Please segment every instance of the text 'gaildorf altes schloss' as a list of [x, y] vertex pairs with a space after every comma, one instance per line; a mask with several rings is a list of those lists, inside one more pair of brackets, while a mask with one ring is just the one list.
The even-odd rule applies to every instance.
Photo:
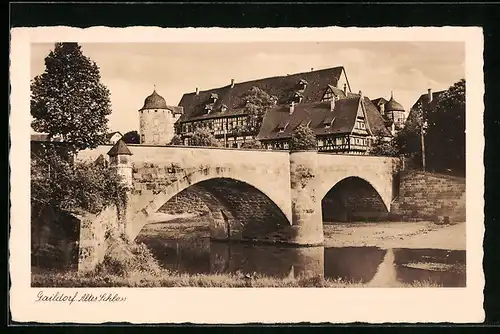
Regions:
[[74, 302], [106, 302], [117, 303], [126, 301], [126, 297], [121, 296], [116, 293], [102, 293], [98, 294], [86, 293], [82, 293], [77, 291], [71, 294], [67, 294], [58, 292], [51, 294], [46, 294], [42, 291], [38, 291], [35, 302], [58, 302], [69, 303], [70, 306]]

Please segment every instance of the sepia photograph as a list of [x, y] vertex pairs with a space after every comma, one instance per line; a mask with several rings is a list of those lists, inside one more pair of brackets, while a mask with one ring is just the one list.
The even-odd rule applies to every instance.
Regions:
[[[146, 30], [101, 28], [69, 30], [52, 35], [42, 28], [28, 36], [12, 54], [26, 57], [16, 66], [20, 84], [16, 86], [18, 119], [11, 118], [11, 128], [17, 127], [11, 158], [13, 177], [18, 179], [18, 200], [10, 216], [18, 221], [11, 237], [11, 258], [17, 258], [17, 308], [54, 310], [42, 319], [69, 319], [61, 314], [68, 306], [82, 310], [99, 304], [103, 311], [91, 317], [102, 321], [170, 318], [219, 323], [214, 313], [220, 305], [232, 310], [237, 300], [245, 300], [246, 310], [231, 320], [262, 319], [263, 309], [285, 307], [274, 319], [299, 321], [295, 313], [286, 311], [302, 298], [304, 308], [334, 300], [337, 319], [388, 321], [387, 317], [373, 313], [373, 308], [397, 308], [390, 319], [409, 320], [427, 314], [451, 321], [459, 316], [452, 309], [466, 300], [476, 312], [482, 300], [481, 237], [482, 199], [475, 195], [482, 191], [482, 99], [481, 64], [480, 47], [471, 46], [471, 36], [437, 28], [425, 34], [397, 28], [382, 33], [375, 29], [364, 29], [336, 39], [327, 30], [301, 29], [287, 35], [281, 29], [244, 34], [242, 29], [197, 29], [157, 30], [156, 38]], [[160, 298], [177, 303], [131, 312], [134, 306]], [[359, 300], [351, 314], [342, 304], [351, 300]], [[331, 315], [318, 311], [312, 318], [325, 322]], [[195, 312], [211, 305], [208, 313]]]
[[460, 287], [466, 286], [465, 227], [465, 43], [409, 42], [350, 42], [201, 43], [60, 43], [31, 45], [31, 110], [32, 122], [31, 147], [32, 285], [39, 287], [115, 286], [152, 287]]

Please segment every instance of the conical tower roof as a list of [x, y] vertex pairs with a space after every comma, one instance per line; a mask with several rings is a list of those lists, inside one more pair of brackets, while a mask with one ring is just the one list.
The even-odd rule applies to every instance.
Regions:
[[140, 110], [149, 109], [168, 109], [166, 102], [167, 101], [154, 90], [152, 94], [147, 97], [144, 101], [144, 105], [143, 106]]
[[119, 139], [115, 144], [108, 152], [107, 154], [110, 156], [125, 155], [132, 155], [132, 154], [129, 149], [125, 143], [122, 139]]
[[385, 104], [384, 108], [385, 112], [392, 111], [405, 111], [404, 107], [398, 102], [394, 99], [393, 93], [391, 91], [391, 97], [389, 101]]

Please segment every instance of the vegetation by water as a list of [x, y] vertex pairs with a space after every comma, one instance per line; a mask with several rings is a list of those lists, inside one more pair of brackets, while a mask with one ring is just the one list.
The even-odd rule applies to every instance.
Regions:
[[[192, 275], [164, 269], [160, 265], [149, 249], [143, 244], [136, 243], [128, 244], [117, 239], [105, 257], [104, 262], [97, 267], [95, 271], [83, 274], [76, 271], [33, 271], [32, 276], [32, 286], [37, 287], [230, 287], [234, 288], [241, 287], [320, 287], [333, 288], [364, 287], [369, 286], [361, 282], [349, 281], [341, 279], [330, 279], [319, 276], [301, 277], [291, 277], [277, 278], [255, 273], [250, 275], [239, 272], [219, 274], [196, 274]], [[438, 287], [439, 285], [432, 282], [421, 281], [403, 285], [409, 287]]]

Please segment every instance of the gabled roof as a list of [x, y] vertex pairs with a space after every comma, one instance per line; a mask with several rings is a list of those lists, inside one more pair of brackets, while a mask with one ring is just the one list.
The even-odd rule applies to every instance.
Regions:
[[[320, 101], [328, 85], [336, 86], [341, 76], [344, 69], [343, 67], [336, 67], [326, 69], [283, 76], [272, 77], [238, 83], [235, 83], [233, 88], [229, 85], [223, 87], [200, 91], [197, 93], [188, 93], [183, 95], [179, 104], [184, 110], [184, 114], [179, 118], [178, 122], [190, 121], [197, 119], [215, 118], [221, 116], [219, 105], [223, 104], [227, 105], [228, 109], [223, 115], [241, 115], [246, 113], [243, 110], [245, 102], [243, 96], [254, 86], [260, 88], [268, 94], [277, 97], [277, 105], [284, 105], [291, 102], [296, 92], [300, 90], [300, 80], [302, 79], [308, 82], [305, 90], [300, 92], [303, 96], [302, 103], [310, 103]], [[215, 103], [213, 110], [208, 116], [204, 109], [212, 94], [217, 94], [219, 98]]]
[[114, 132], [113, 132], [106, 134], [106, 140], [109, 141], [115, 134], [119, 134], [120, 136], [124, 136], [120, 133], [122, 132], [116, 131]]
[[115, 144], [108, 152], [107, 154], [110, 156], [125, 155], [132, 155], [132, 154], [129, 149], [125, 143], [122, 139], [119, 139]]
[[410, 110], [416, 108], [420, 102], [421, 103], [424, 108], [430, 107], [433, 108], [436, 104], [440, 95], [446, 91], [444, 90], [442, 91], [432, 92], [432, 101], [429, 107], [428, 99], [428, 93], [423, 94], [419, 97]]
[[385, 98], [381, 97], [378, 98], [373, 100], [372, 99], [372, 103], [376, 106], [384, 105], [388, 102]]
[[[335, 102], [334, 112], [330, 111], [330, 102], [319, 102], [307, 104], [299, 104], [295, 105], [292, 115], [289, 114], [289, 108], [285, 106], [278, 106], [270, 110], [265, 116], [257, 139], [261, 140], [290, 138], [294, 130], [301, 124], [305, 124], [310, 123], [309, 126], [316, 135], [339, 134], [344, 134], [351, 133], [355, 123], [358, 109], [360, 105], [360, 99], [365, 112], [369, 127], [377, 135], [392, 136], [384, 124], [384, 120], [376, 108], [367, 97], [361, 97], [358, 95], [351, 98], [341, 99]], [[278, 132], [278, 125], [288, 122], [289, 126], [282, 132]], [[331, 123], [331, 127], [325, 127], [325, 123], [327, 124]]]

